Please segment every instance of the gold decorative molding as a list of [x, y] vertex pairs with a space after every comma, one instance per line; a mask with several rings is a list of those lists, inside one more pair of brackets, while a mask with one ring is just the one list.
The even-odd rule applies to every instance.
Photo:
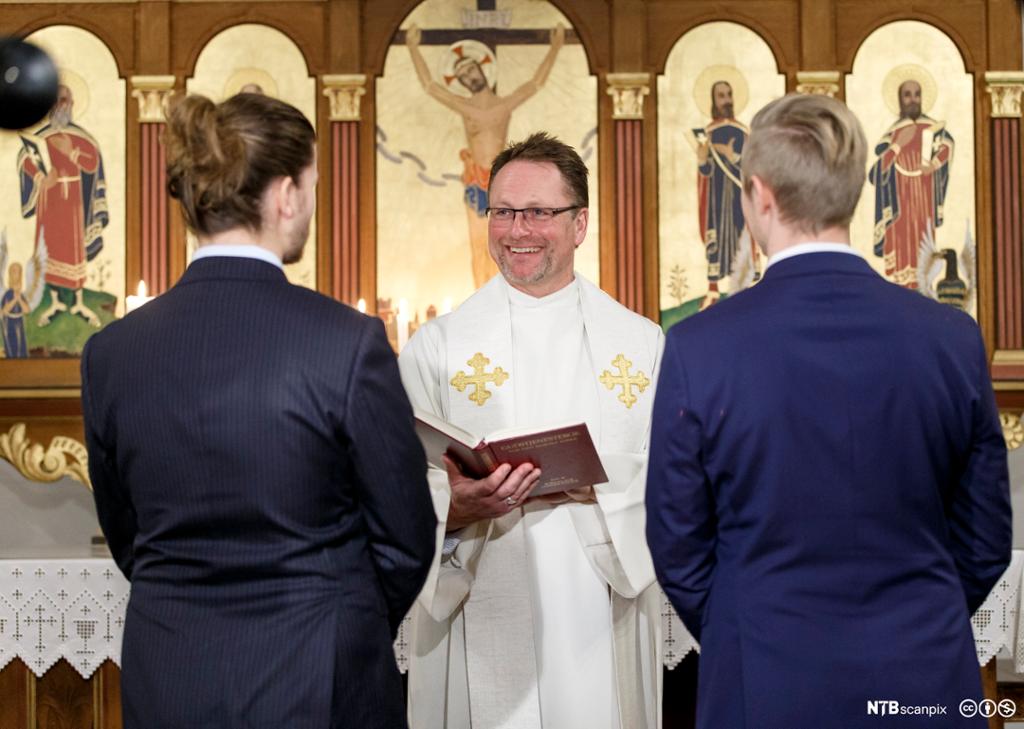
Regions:
[[1024, 425], [1021, 414], [1013, 414], [1005, 412], [1000, 412], [1000, 420], [1002, 427], [1005, 441], [1008, 449], [1013, 450], [1024, 445]]
[[796, 93], [823, 95], [833, 98], [839, 93], [841, 76], [839, 71], [798, 71], [796, 75], [797, 79]]
[[132, 96], [138, 100], [139, 106], [139, 123], [165, 123], [170, 98], [174, 93], [174, 86], [177, 78], [172, 75], [158, 75], [156, 76], [133, 76], [129, 78], [133, 88]]
[[80, 387], [73, 387], [33, 388], [0, 388], [0, 400], [7, 399], [39, 399], [72, 398], [78, 399], [81, 395]]
[[1024, 350], [997, 350], [993, 353], [992, 364], [995, 366], [1024, 366]]
[[650, 93], [650, 73], [610, 73], [606, 75], [607, 86], [607, 92], [613, 99], [613, 120], [643, 120], [644, 98]]
[[324, 88], [323, 94], [328, 97], [330, 105], [329, 121], [361, 121], [361, 98], [366, 92], [366, 76], [362, 74], [323, 75], [322, 80]]
[[994, 388], [998, 390], [1024, 390], [1024, 350], [996, 350], [993, 354], [991, 365], [991, 374]]
[[1021, 109], [1022, 94], [1024, 94], [1024, 72], [1018, 71], [991, 71], [985, 73], [986, 91], [990, 94], [991, 102], [991, 118], [1021, 118], [1022, 114]]
[[92, 488], [88, 473], [88, 458], [85, 446], [77, 440], [64, 436], [54, 437], [47, 448], [37, 443], [32, 443], [26, 436], [26, 423], [16, 423], [7, 434], [0, 434], [0, 456], [11, 463], [22, 475], [31, 480], [47, 483], [56, 481], [68, 476]]

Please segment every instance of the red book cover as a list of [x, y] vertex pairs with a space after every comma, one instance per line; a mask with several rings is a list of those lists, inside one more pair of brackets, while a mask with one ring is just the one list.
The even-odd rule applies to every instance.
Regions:
[[482, 439], [430, 414], [417, 410], [415, 427], [426, 452], [428, 462], [437, 467], [445, 469], [441, 456], [446, 454], [459, 465], [464, 474], [478, 479], [485, 477], [504, 462], [516, 467], [528, 461], [541, 470], [541, 479], [529, 495], [536, 496], [603, 483], [608, 480], [585, 423], [549, 426], [533, 429], [516, 428], [497, 431]]

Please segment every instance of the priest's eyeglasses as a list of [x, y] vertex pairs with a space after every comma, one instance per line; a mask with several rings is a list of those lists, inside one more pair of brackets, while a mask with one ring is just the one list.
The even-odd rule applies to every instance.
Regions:
[[532, 207], [521, 209], [498, 207], [488, 207], [486, 211], [492, 224], [504, 226], [513, 224], [516, 213], [520, 213], [524, 222], [528, 224], [544, 223], [549, 221], [559, 214], [570, 211], [580, 209], [580, 205], [573, 205], [564, 207], [553, 208], [549, 207]]

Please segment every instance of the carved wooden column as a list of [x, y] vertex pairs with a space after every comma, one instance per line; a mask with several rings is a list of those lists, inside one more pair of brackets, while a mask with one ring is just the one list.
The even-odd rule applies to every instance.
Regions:
[[796, 75], [797, 81], [796, 92], [803, 94], [814, 94], [823, 95], [834, 98], [840, 93], [840, 72], [827, 70], [825, 71], [798, 71]]
[[[166, 154], [161, 138], [165, 127], [168, 102], [174, 92], [175, 76], [131, 76], [132, 94], [139, 102], [141, 181], [141, 257], [140, 276], [146, 283], [151, 295], [156, 295], [165, 291], [170, 285], [168, 264], [169, 260], [168, 195], [166, 188]], [[135, 282], [129, 282], [130, 290]]]
[[1021, 101], [1024, 90], [1024, 72], [986, 72], [985, 78], [991, 101], [991, 118], [993, 197], [994, 275], [996, 310], [995, 347], [992, 370], [997, 389], [1002, 382], [1010, 381], [1024, 389], [1024, 274], [1024, 241], [1022, 237], [1021, 208]]
[[615, 134], [615, 195], [617, 296], [620, 303], [634, 311], [645, 314], [644, 250], [643, 179], [643, 133], [644, 101], [650, 90], [650, 75], [646, 73], [616, 73], [607, 75], [607, 93], [612, 96]]
[[361, 115], [361, 97], [366, 93], [366, 76], [361, 74], [348, 75], [326, 75], [322, 77], [324, 92], [330, 103], [331, 153], [331, 213], [332, 217], [330, 245], [331, 255], [331, 296], [345, 303], [355, 305], [359, 297], [359, 133]]

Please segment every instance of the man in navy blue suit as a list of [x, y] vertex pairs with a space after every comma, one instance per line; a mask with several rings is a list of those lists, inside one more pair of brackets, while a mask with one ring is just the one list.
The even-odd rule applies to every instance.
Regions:
[[770, 261], [762, 282], [675, 326], [669, 333], [655, 402], [647, 493], [647, 535], [659, 581], [690, 631], [701, 643], [697, 719], [701, 728], [985, 727], [985, 719], [961, 717], [959, 702], [983, 697], [969, 618], [1008, 565], [1011, 548], [1011, 524], [1005, 449], [980, 332], [970, 316], [885, 281], [850, 247], [849, 227], [865, 178], [866, 143], [858, 121], [844, 105], [827, 97], [790, 95], [768, 105], [755, 116], [742, 162], [745, 222]]
[[132, 583], [121, 656], [124, 724], [127, 729], [400, 729], [406, 726], [402, 686], [391, 645], [398, 626], [419, 591], [432, 562], [437, 524], [426, 479], [426, 459], [414, 432], [412, 413], [381, 323], [287, 280], [282, 266], [301, 257], [314, 207], [317, 172], [314, 130], [299, 110], [269, 97], [244, 93], [217, 105], [202, 97], [188, 97], [171, 113], [166, 134], [169, 185], [201, 247], [174, 288], [89, 339], [82, 358], [82, 396], [90, 469], [99, 519], [116, 562]]

